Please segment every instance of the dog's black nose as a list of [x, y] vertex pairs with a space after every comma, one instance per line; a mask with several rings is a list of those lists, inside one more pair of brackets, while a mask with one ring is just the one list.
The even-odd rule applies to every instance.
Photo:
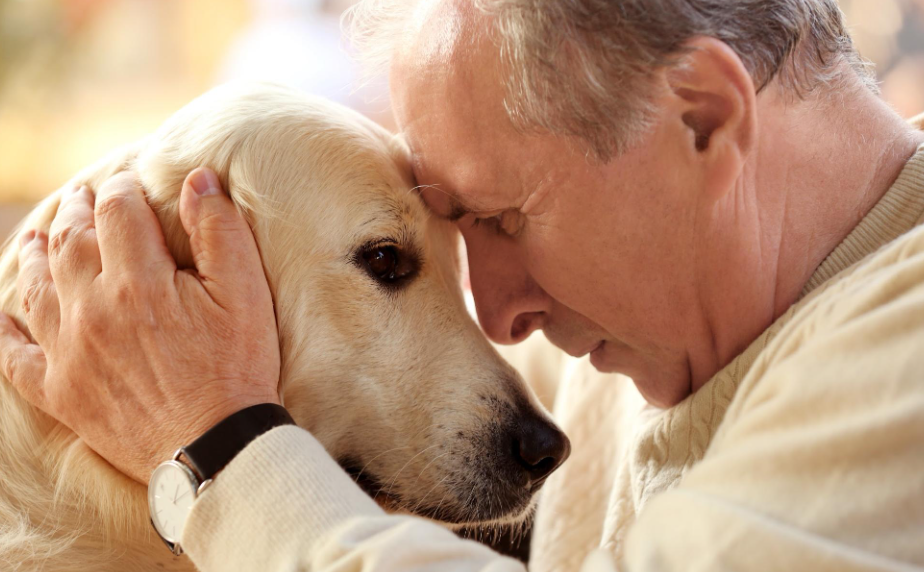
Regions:
[[570, 454], [571, 448], [569, 440], [561, 430], [537, 414], [531, 412], [518, 419], [512, 431], [512, 450], [514, 458], [521, 468], [525, 470], [529, 478], [529, 487], [534, 491], [538, 489], [548, 476], [564, 462]]

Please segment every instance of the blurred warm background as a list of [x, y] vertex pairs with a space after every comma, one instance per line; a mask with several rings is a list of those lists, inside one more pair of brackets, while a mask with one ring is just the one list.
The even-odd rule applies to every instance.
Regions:
[[0, 0], [0, 239], [34, 203], [113, 147], [146, 135], [180, 107], [215, 84], [238, 78], [280, 81], [352, 106], [392, 128], [386, 90], [379, 84], [358, 89], [358, 73], [340, 39], [339, 17], [351, 0]]
[[[391, 127], [387, 97], [381, 85], [357, 89], [357, 71], [345, 53], [339, 33], [339, 16], [352, 0], [0, 0], [0, 204], [0, 234], [4, 235], [31, 204], [63, 183], [75, 172], [114, 147], [150, 132], [175, 110], [216, 83], [235, 78], [269, 79], [286, 82], [350, 105]], [[924, 111], [924, 0], [841, 0], [861, 52], [876, 63], [885, 98], [905, 117]]]

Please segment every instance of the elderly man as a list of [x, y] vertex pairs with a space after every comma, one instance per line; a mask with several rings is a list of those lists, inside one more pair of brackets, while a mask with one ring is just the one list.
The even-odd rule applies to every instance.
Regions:
[[[647, 401], [664, 409], [639, 420], [625, 440], [599, 544], [587, 567], [635, 570], [904, 570], [924, 564], [924, 231], [924, 134], [882, 103], [855, 53], [833, 0], [491, 0], [439, 0], [402, 4], [374, 0], [356, 12], [356, 30], [366, 53], [388, 54], [397, 119], [410, 147], [423, 199], [435, 214], [457, 222], [468, 248], [472, 287], [482, 328], [495, 342], [518, 343], [537, 328], [572, 355], [587, 355], [598, 370], [628, 374]], [[268, 304], [247, 305], [266, 298], [252, 239], [209, 171], [198, 170], [187, 179], [181, 208], [197, 254], [198, 281], [122, 280], [117, 287], [74, 270], [101, 255], [102, 266], [169, 267], [156, 245], [158, 229], [135, 184], [124, 178], [108, 182], [95, 206], [100, 254], [93, 233], [72, 231], [92, 224], [92, 196], [79, 192], [65, 203], [52, 237], [26, 235], [24, 296], [44, 354], [6, 321], [1, 343], [6, 373], [30, 400], [69, 425], [116, 466], [143, 480], [163, 457], [238, 410], [275, 399], [277, 363]], [[306, 431], [278, 426], [262, 434], [228, 462], [192, 506], [181, 542], [201, 570], [521, 570], [521, 565], [413, 516], [386, 515], [358, 490]], [[157, 323], [177, 324], [170, 337], [190, 354], [181, 372], [165, 356]], [[80, 334], [80, 320], [99, 298], [114, 301], [99, 310], [92, 348]], [[549, 555], [568, 535], [538, 535], [534, 540]], [[151, 319], [125, 320], [140, 304]], [[238, 361], [214, 364], [216, 349]], [[206, 315], [221, 328], [197, 327]], [[131, 239], [125, 225], [145, 230]], [[561, 569], [581, 565], [564, 558]]]

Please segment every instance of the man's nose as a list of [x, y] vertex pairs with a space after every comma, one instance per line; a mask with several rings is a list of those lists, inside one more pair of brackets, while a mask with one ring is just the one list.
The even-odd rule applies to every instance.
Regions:
[[488, 338], [498, 344], [515, 344], [524, 340], [534, 331], [541, 328], [550, 308], [550, 298], [530, 276], [519, 248], [507, 241], [466, 236], [470, 280], [478, 317], [481, 326]]

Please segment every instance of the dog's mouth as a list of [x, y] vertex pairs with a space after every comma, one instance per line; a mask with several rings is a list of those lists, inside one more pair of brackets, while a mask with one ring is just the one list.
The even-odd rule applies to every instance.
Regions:
[[351, 477], [358, 486], [378, 504], [384, 509], [395, 512], [400, 511], [403, 506], [402, 499], [399, 495], [386, 491], [384, 486], [375, 476], [363, 471], [363, 468], [357, 463], [349, 459], [342, 459], [337, 462]]
[[472, 487], [472, 493], [467, 502], [461, 505], [455, 500], [449, 501], [439, 498], [431, 499], [427, 502], [403, 498], [401, 494], [390, 490], [389, 486], [385, 485], [375, 476], [364, 470], [362, 465], [350, 459], [341, 459], [337, 462], [351, 477], [361, 489], [385, 510], [396, 513], [408, 513], [438, 521], [445, 524], [464, 527], [481, 525], [487, 523], [514, 523], [526, 519], [531, 513], [534, 507], [532, 492], [517, 501], [491, 506], [495, 510], [487, 511], [478, 505], [476, 491], [487, 494], [491, 486], [487, 483], [482, 483], [480, 487]]
[[445, 506], [443, 502], [415, 507], [414, 513], [420, 516], [439, 521], [456, 530], [477, 528], [495, 525], [509, 525], [527, 521], [532, 514], [535, 506], [532, 498], [525, 502], [499, 510], [486, 511], [471, 501], [460, 507]]

